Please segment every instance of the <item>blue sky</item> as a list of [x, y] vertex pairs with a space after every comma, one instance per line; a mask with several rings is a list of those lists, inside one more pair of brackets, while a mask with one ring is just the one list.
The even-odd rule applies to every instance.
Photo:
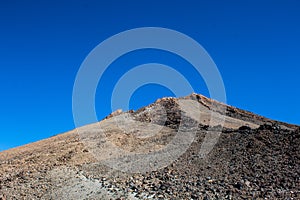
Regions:
[[[0, 89], [1, 93], [0, 104], [0, 150], [6, 149], [42, 139], [74, 128], [72, 112], [72, 90], [76, 74], [81, 64], [90, 51], [102, 41], [115, 34], [133, 28], [153, 26], [177, 30], [193, 38], [204, 47], [216, 63], [224, 81], [228, 104], [274, 119], [296, 124], [300, 124], [300, 96], [299, 92], [300, 52], [300, 4], [298, 0], [246, 1], [175, 1], [76, 1], [20, 1], [0, 1]], [[167, 52], [149, 50], [134, 52], [120, 58], [110, 67], [101, 83], [107, 94], [111, 93], [113, 81], [117, 79], [121, 72], [117, 66], [126, 65], [129, 70], [131, 65], [153, 62], [163, 63], [176, 68], [189, 65], [185, 61]], [[146, 85], [135, 92], [130, 101], [131, 108], [135, 109], [148, 104], [160, 97], [173, 95], [171, 91], [159, 85]], [[96, 107], [99, 120], [111, 112], [109, 94], [106, 99], [96, 95]], [[187, 70], [185, 74], [197, 85], [196, 92], [208, 95], [207, 89], [201, 77], [195, 77]]]

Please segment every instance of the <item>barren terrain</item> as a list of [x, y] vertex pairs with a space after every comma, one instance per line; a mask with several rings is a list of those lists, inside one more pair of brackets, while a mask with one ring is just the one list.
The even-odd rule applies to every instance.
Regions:
[[0, 153], [0, 199], [300, 199], [300, 127], [275, 121], [229, 106], [222, 104], [198, 94], [193, 94], [183, 98], [163, 98], [137, 111], [116, 112], [98, 123], [85, 126], [41, 141], [5, 151]]

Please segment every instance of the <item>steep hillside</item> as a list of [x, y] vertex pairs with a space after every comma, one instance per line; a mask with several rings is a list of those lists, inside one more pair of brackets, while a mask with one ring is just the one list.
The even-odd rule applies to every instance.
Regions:
[[300, 130], [297, 126], [271, 120], [218, 102], [197, 94], [193, 94], [183, 98], [164, 98], [136, 111], [121, 112], [117, 111], [98, 123], [85, 126], [57, 136], [0, 153], [0, 199], [178, 199], [300, 199]]

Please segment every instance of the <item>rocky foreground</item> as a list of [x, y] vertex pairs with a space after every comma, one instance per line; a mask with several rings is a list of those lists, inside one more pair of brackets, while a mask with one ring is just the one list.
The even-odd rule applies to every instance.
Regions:
[[[300, 199], [300, 127], [270, 120], [236, 108], [219, 103], [200, 95], [193, 94], [181, 99], [165, 98], [135, 112], [131, 111], [126, 113], [118, 112], [109, 116], [103, 121], [41, 141], [6, 151], [0, 153], [0, 199]], [[164, 156], [164, 151], [176, 138], [176, 134], [188, 134], [193, 133], [191, 142], [181, 140], [179, 147], [175, 145], [166, 152], [171, 155], [169, 160], [162, 160], [156, 156], [148, 163], [147, 156], [152, 155]], [[207, 154], [202, 155], [203, 143], [214, 142], [212, 148], [205, 149]], [[217, 140], [208, 140], [208, 134]], [[188, 143], [186, 149], [179, 149]]]

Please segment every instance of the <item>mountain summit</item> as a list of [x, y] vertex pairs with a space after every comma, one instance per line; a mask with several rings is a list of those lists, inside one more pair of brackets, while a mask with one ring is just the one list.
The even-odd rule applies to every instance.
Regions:
[[151, 104], [136, 111], [123, 112], [119, 110], [113, 113], [100, 122], [92, 124], [37, 142], [9, 150], [0, 153], [0, 199], [178, 199], [300, 199], [300, 127], [276, 121], [221, 103], [198, 94], [192, 94], [182, 98], [162, 98]]

